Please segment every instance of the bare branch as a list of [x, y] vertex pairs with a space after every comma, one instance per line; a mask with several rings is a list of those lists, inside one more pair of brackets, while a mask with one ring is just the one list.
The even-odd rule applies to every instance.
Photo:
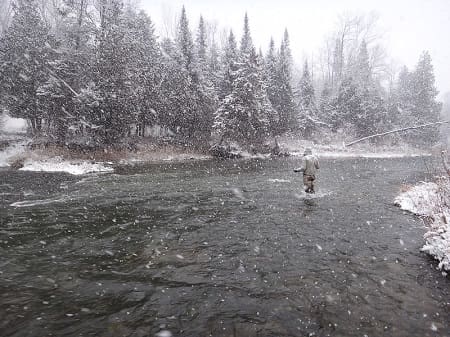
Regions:
[[421, 125], [404, 128], [392, 130], [387, 132], [376, 134], [368, 136], [362, 138], [351, 142], [347, 144], [344, 144], [345, 147], [348, 147], [360, 142], [370, 139], [387, 135], [400, 132], [422, 128], [423, 128], [435, 125], [440, 125], [448, 123], [450, 123], [450, 121], [439, 121], [441, 122], [436, 122], [424, 124]]

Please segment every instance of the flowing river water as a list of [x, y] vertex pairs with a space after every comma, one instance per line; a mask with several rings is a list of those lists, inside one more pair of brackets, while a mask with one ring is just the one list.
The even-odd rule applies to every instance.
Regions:
[[403, 184], [413, 184], [432, 175], [431, 158], [381, 159], [321, 159], [318, 196], [309, 200], [301, 191], [301, 175], [291, 172], [299, 163], [299, 158], [272, 160], [203, 161], [117, 167], [114, 174], [80, 176], [0, 170], [0, 336], [134, 336], [244, 337], [261, 336], [369, 336], [450, 336], [450, 279], [436, 269], [437, 263], [420, 251], [425, 230], [421, 220], [392, 205]]

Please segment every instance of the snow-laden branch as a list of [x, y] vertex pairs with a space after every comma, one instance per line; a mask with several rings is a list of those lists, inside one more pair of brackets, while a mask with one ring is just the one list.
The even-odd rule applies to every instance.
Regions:
[[46, 69], [52, 77], [59, 81], [65, 86], [77, 97], [79, 96], [79, 95], [69, 84], [54, 73], [50, 68], [46, 67]]
[[331, 125], [321, 121], [313, 118], [307, 115], [308, 116], [305, 116], [307, 120], [308, 120], [314, 124], [324, 126], [330, 128], [331, 128]]
[[397, 129], [396, 129], [386, 132], [372, 135], [364, 137], [346, 144], [344, 142], [344, 146], [347, 147], [351, 146], [362, 141], [370, 139], [387, 135], [394, 133], [400, 132], [417, 129], [431, 126], [435, 125], [439, 125], [443, 124], [450, 123], [450, 121], [442, 121], [438, 122], [428, 123], [424, 124], [405, 128]]
[[[93, 130], [100, 128], [101, 126], [96, 125], [88, 122], [82, 117], [78, 117], [80, 123], [86, 127], [87, 127]], [[76, 119], [76, 117], [71, 114], [63, 107], [62, 106], [62, 110], [69, 118], [74, 119]]]

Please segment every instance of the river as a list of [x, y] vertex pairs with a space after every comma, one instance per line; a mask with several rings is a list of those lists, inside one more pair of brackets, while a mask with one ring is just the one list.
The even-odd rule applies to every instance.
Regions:
[[268, 160], [204, 161], [156, 164], [140, 164], [117, 167], [115, 173], [81, 176], [0, 170], [0, 336], [134, 336], [244, 337], [261, 336], [403, 336], [450, 336], [450, 278], [436, 269], [437, 263], [420, 251], [425, 230], [421, 220], [393, 206], [393, 200], [402, 186], [430, 178], [433, 173], [431, 159], [418, 157], [398, 159], [322, 159], [317, 196], [309, 199], [301, 192], [301, 176], [291, 170], [299, 164], [299, 158]]

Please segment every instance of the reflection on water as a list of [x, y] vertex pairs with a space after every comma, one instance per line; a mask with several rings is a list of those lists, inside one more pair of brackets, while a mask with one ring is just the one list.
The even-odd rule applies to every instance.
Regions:
[[436, 263], [418, 251], [422, 243], [423, 223], [390, 205], [402, 182], [411, 183], [427, 177], [424, 159], [410, 159], [323, 160], [318, 195], [311, 198], [302, 194], [301, 175], [292, 173], [292, 168], [298, 166], [297, 160], [236, 161], [204, 162], [122, 167], [113, 174], [81, 178], [67, 175], [1, 171], [0, 206], [0, 336], [316, 336], [446, 336], [450, 330], [449, 305], [449, 279], [435, 270]]

